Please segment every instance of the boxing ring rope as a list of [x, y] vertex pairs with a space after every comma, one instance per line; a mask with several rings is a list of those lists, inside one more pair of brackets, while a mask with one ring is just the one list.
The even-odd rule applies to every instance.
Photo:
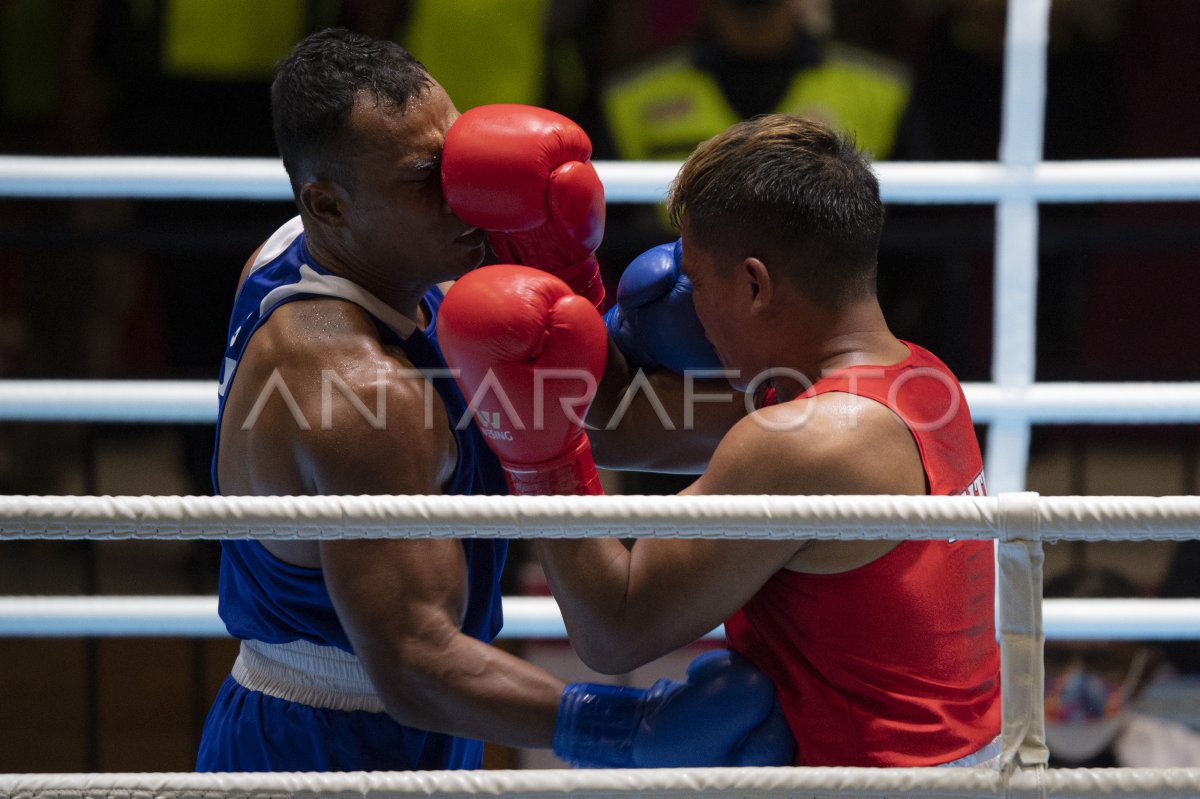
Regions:
[[781, 797], [863, 797], [869, 799], [918, 796], [933, 799], [1006, 799], [1050, 796], [1083, 799], [1120, 796], [1126, 799], [1181, 799], [1198, 795], [1200, 774], [1196, 769], [1049, 769], [1038, 772], [1003, 773], [982, 769], [760, 768], [693, 769], [466, 771], [232, 774], [165, 773], [64, 775], [60, 774], [0, 775], [0, 799], [78, 799], [104, 796], [116, 799], [280, 799], [286, 797], [336, 796], [345, 799], [477, 799], [481, 797], [516, 796], [525, 799], [612, 799], [631, 795], [645, 799], [777, 799]]
[[[882, 162], [874, 164], [885, 201], [906, 204], [992, 204], [1014, 197], [1032, 197], [1041, 202], [1061, 202], [1194, 200], [1200, 197], [1200, 159], [1178, 159], [1039, 162], [1019, 169], [994, 162]], [[9, 156], [0, 156], [0, 197], [67, 198], [71, 197], [214, 200], [292, 200], [291, 189], [280, 161], [268, 158], [112, 157]], [[653, 203], [662, 201], [680, 162], [646, 161], [599, 161], [594, 165], [605, 187], [607, 201], [614, 203]]]
[[[221, 638], [229, 636], [217, 613], [217, 596], [142, 595], [130, 596], [101, 595], [67, 596], [30, 595], [0, 597], [0, 637], [56, 638], [61, 637], [166, 637]], [[1200, 640], [1200, 599], [1049, 599], [1043, 601], [1044, 629], [1046, 640]], [[551, 597], [525, 596], [504, 596], [504, 626], [498, 637], [513, 640], [544, 639], [565, 640], [566, 630], [558, 605]], [[705, 635], [705, 640], [725, 640], [722, 626]]]
[[[1008, 421], [1043, 424], [1126, 424], [1141, 423], [1200, 424], [1200, 383], [1112, 382], [1063, 382], [1059, 383], [1037, 383], [1019, 388], [987, 383], [966, 383], [962, 385], [975, 423], [992, 424]], [[216, 381], [108, 380], [0, 380], [0, 421], [215, 424], [217, 410]]]
[[849, 540], [965, 540], [1094, 541], [1098, 540], [1163, 541], [1200, 538], [1200, 497], [1043, 497], [1031, 492], [1017, 492], [985, 497], [900, 495], [540, 496], [24, 496], [0, 496], [0, 540], [142, 540], [459, 538], [465, 535], [514, 539], [587, 537]]

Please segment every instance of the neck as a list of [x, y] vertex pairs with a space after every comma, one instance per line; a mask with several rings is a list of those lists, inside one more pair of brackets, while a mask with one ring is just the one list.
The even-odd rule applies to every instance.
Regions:
[[423, 327], [426, 321], [421, 310], [421, 300], [434, 283], [430, 281], [407, 280], [384, 269], [380, 269], [370, 262], [347, 248], [337, 246], [310, 235], [307, 239], [307, 245], [310, 253], [315, 260], [331, 272], [352, 282], [374, 295], [396, 311]]
[[[823, 312], [815, 308], [800, 317], [809, 320], [793, 337], [790, 352], [781, 360], [813, 382], [833, 371], [859, 365], [889, 366], [904, 360], [910, 354], [908, 348], [890, 332], [876, 298], [870, 298], [835, 310]], [[810, 386], [798, 381], [783, 378], [773, 381], [780, 402], [794, 399]]]

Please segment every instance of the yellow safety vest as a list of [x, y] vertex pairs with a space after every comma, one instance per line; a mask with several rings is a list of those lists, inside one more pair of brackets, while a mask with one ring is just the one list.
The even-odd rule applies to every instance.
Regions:
[[[714, 78], [693, 64], [689, 51], [675, 51], [661, 61], [609, 86], [602, 95], [608, 124], [620, 157], [627, 160], [684, 160], [698, 144], [741, 120]], [[829, 44], [822, 63], [798, 71], [775, 112], [819, 117], [834, 127], [854, 134], [859, 147], [882, 159], [887, 158], [895, 145], [897, 130], [912, 89], [903, 68], [879, 56], [836, 44]]]
[[274, 65], [289, 53], [293, 45], [309, 33], [311, 4], [308, 0], [167, 0], [163, 7], [162, 68], [164, 74], [172, 77], [214, 80], [269, 80], [273, 74]]
[[511, 103], [536, 104], [540, 103], [547, 54], [546, 40], [549, 0], [428, 0], [415, 3], [401, 42], [423, 64], [445, 89], [460, 111], [490, 103]]

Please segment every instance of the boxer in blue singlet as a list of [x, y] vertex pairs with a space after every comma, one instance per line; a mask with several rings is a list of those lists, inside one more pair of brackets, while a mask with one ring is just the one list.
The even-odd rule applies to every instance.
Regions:
[[[396, 44], [334, 29], [309, 36], [281, 63], [271, 90], [275, 133], [300, 214], [268, 239], [247, 262], [234, 303], [221, 379], [213, 487], [223, 495], [458, 495], [505, 492], [504, 478], [472, 419], [460, 425], [468, 405], [447, 372], [433, 331], [444, 288], [483, 261], [486, 234], [453, 215], [443, 197], [440, 163], [446, 132], [459, 116], [447, 94], [413, 57]], [[506, 550], [504, 541], [464, 539], [276, 540], [223, 542], [219, 613], [241, 649], [205, 723], [196, 768], [205, 771], [472, 769], [481, 765], [483, 739], [518, 748], [550, 748], [571, 764], [592, 766], [765, 765], [782, 762], [781, 742], [791, 749], [785, 726], [769, 717], [775, 694], [762, 674], [728, 652], [696, 662], [686, 681], [660, 680], [651, 691], [564, 681], [490, 644], [501, 625], [499, 581]]]
[[[220, 614], [230, 633], [245, 642], [232, 674], [225, 679], [207, 722], [198, 760], [199, 770], [377, 770], [401, 768], [477, 768], [481, 762], [482, 742], [413, 729], [393, 722], [352, 654], [353, 648], [337, 616], [320, 569], [296, 565], [275, 557], [261, 542], [246, 540], [222, 544]], [[412, 365], [427, 374], [447, 412], [459, 455], [456, 467], [444, 489], [447, 494], [506, 493], [503, 474], [473, 425], [457, 428], [467, 404], [447, 372], [433, 334], [442, 289], [434, 286], [423, 299], [429, 321], [423, 330], [369, 293], [320, 267], [308, 253], [299, 217], [282, 226], [260, 251], [236, 298], [219, 389], [218, 442], [212, 482], [220, 494], [221, 429], [225, 423], [240, 424], [245, 420], [226, 420], [226, 401], [247, 343], [275, 309], [291, 301], [319, 298], [345, 300], [367, 314], [378, 331], [382, 344], [398, 348]], [[502, 626], [498, 581], [507, 548], [504, 540], [467, 539], [463, 541], [468, 587], [462, 633], [489, 643]], [[315, 685], [298, 691], [288, 675], [321, 674], [331, 683], [326, 691]], [[264, 390], [289, 390], [278, 384]]]

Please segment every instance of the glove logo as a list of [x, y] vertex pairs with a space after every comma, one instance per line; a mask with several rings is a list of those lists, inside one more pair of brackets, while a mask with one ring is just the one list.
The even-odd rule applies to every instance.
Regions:
[[513, 441], [512, 432], [500, 429], [501, 424], [499, 411], [487, 412], [489, 411], [475, 410], [475, 416], [481, 432], [486, 438], [508, 441]]

